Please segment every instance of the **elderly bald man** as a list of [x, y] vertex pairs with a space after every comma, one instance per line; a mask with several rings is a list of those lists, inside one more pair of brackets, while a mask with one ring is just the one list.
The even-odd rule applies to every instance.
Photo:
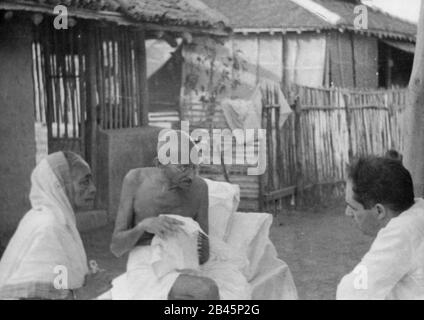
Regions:
[[[190, 218], [196, 221], [204, 232], [208, 233], [208, 190], [206, 182], [196, 175], [196, 164], [191, 162], [187, 163], [171, 163], [164, 165], [159, 160], [156, 167], [141, 168], [132, 170], [124, 178], [118, 212], [111, 244], [111, 251], [118, 257], [130, 251], [129, 260], [127, 266], [127, 272], [134, 281], [128, 281], [135, 287], [129, 295], [131, 299], [191, 299], [212, 300], [219, 299], [218, 287], [214, 281], [208, 278], [195, 275], [189, 272], [177, 271], [158, 277], [149, 264], [154, 258], [154, 254], [151, 250], [151, 242], [155, 235], [165, 238], [175, 234], [181, 229], [182, 221], [161, 215], [177, 215]], [[184, 152], [189, 152], [196, 146], [193, 142], [184, 132], [174, 131], [178, 138], [177, 148], [179, 159]], [[199, 263], [203, 264], [209, 259], [209, 244], [207, 238], [203, 237], [199, 243]], [[158, 142], [158, 154], [164, 145], [163, 141]], [[187, 146], [181, 143], [181, 137], [186, 138]]]

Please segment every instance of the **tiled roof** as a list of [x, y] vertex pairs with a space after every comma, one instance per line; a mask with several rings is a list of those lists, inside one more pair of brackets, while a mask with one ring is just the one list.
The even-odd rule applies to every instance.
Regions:
[[[354, 12], [355, 5], [360, 4], [360, 1], [336, 0], [313, 0], [314, 3], [319, 5], [325, 9], [340, 16], [341, 19], [335, 24], [330, 23], [304, 6], [297, 4], [303, 1], [289, 0], [203, 0], [208, 6], [217, 10], [224, 14], [229, 18], [231, 27], [237, 32], [237, 29], [280, 29], [283, 31], [313, 30], [350, 29], [354, 28], [353, 22], [356, 16]], [[382, 12], [374, 8], [368, 7], [368, 28], [366, 32], [383, 37], [403, 39], [407, 40], [414, 41], [416, 35], [417, 29], [416, 25], [405, 21]]]

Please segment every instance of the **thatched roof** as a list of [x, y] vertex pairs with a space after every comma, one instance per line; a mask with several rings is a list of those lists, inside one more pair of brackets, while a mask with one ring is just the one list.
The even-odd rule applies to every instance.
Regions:
[[102, 19], [106, 17], [120, 16], [134, 23], [148, 23], [167, 26], [193, 27], [207, 29], [226, 29], [229, 23], [227, 18], [219, 12], [208, 7], [203, 3], [198, 0], [4, 0], [0, 2], [0, 9], [19, 10], [17, 9], [35, 11], [39, 10], [45, 13], [49, 9], [53, 14], [53, 8], [57, 5], [61, 4], [67, 6], [74, 16], [85, 18], [90, 17]]
[[[252, 30], [252, 32], [266, 32], [271, 29], [279, 30], [284, 32], [334, 30], [354, 30], [354, 22], [356, 15], [354, 11], [355, 6], [362, 3], [356, 0], [249, 0], [203, 0], [208, 6], [217, 10], [226, 15], [230, 21], [230, 25], [236, 33], [242, 30]], [[389, 15], [373, 8], [368, 7], [369, 22], [369, 28], [364, 33], [386, 38], [398, 39], [415, 41], [417, 29], [416, 25], [398, 18]], [[338, 17], [336, 21], [329, 19], [311, 9], [308, 4], [313, 3], [317, 5], [331, 17]]]

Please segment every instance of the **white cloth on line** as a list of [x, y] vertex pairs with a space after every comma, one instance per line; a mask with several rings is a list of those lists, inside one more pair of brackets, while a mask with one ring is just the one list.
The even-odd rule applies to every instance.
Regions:
[[262, 129], [262, 109], [264, 96], [263, 93], [266, 88], [270, 89], [272, 92], [276, 93], [278, 101], [276, 101], [280, 107], [279, 109], [280, 113], [279, 126], [282, 127], [290, 114], [293, 112], [278, 83], [267, 80], [262, 80], [255, 88], [250, 96], [246, 97], [233, 99], [231, 98], [226, 98], [222, 100], [221, 105], [227, 123], [232, 130], [237, 129]]

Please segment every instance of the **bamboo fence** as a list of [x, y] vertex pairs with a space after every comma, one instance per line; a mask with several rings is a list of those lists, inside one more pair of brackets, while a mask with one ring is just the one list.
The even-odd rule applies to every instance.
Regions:
[[[250, 177], [246, 175], [246, 166], [229, 166], [228, 171], [230, 182], [240, 184], [243, 209], [277, 212], [294, 199], [312, 198], [314, 202], [318, 198], [327, 198], [325, 192], [329, 191], [340, 197], [343, 191], [346, 168], [351, 158], [366, 155], [382, 155], [390, 149], [403, 150], [402, 133], [403, 112], [407, 103], [407, 89], [394, 89], [369, 91], [363, 90], [350, 90], [339, 88], [314, 88], [294, 86], [290, 93], [290, 97], [296, 97], [292, 113], [281, 128], [277, 125], [279, 112], [277, 96], [272, 88], [267, 88], [264, 95], [262, 127], [267, 129], [267, 172], [261, 177]], [[212, 108], [203, 104], [186, 104], [182, 109], [182, 119], [191, 121], [189, 126], [205, 128], [228, 128], [220, 106]], [[218, 166], [209, 166], [202, 169], [203, 176], [218, 180], [224, 180], [222, 169]], [[317, 197], [310, 197], [309, 190], [318, 191]]]
[[[304, 184], [334, 183], [345, 179], [345, 170], [350, 158], [368, 155], [383, 155], [390, 149], [403, 150], [402, 133], [403, 112], [407, 103], [407, 89], [395, 89], [371, 91], [359, 90], [349, 90], [337, 88], [325, 89], [320, 89], [304, 87], [295, 87], [295, 93], [300, 98], [301, 116], [301, 127], [302, 163]], [[293, 154], [293, 145], [290, 141], [290, 133], [286, 132], [294, 129], [289, 121], [283, 134], [287, 135], [288, 139], [283, 139], [283, 153]], [[289, 176], [290, 166], [287, 172]]]
[[[55, 30], [48, 21], [44, 21], [39, 27], [34, 28], [34, 41], [32, 45], [35, 106], [34, 113], [36, 122], [47, 125], [48, 130], [49, 152], [57, 150], [68, 149], [83, 154], [88, 122], [92, 121], [102, 129], [106, 130], [138, 127], [144, 125], [148, 120], [144, 106], [146, 102], [145, 58], [144, 32], [125, 27], [118, 28], [94, 26], [89, 30], [88, 25], [81, 23], [67, 30]], [[90, 84], [90, 74], [94, 81]]]

